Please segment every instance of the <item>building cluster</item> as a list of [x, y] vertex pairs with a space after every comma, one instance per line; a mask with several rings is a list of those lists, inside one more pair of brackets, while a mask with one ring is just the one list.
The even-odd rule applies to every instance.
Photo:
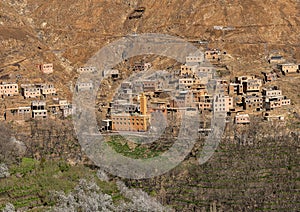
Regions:
[[[170, 75], [159, 78], [150, 76], [145, 79], [141, 79], [130, 82], [122, 82], [120, 88], [121, 92], [116, 95], [116, 99], [109, 106], [107, 119], [103, 121], [106, 130], [135, 131], [147, 131], [151, 127], [151, 123], [155, 121], [152, 117], [155, 117], [154, 113], [160, 112], [163, 116], [167, 117], [170, 111], [175, 112], [186, 110], [198, 111], [201, 114], [208, 114], [212, 115], [216, 113], [221, 112], [227, 115], [226, 120], [232, 120], [236, 124], [246, 124], [250, 123], [250, 118], [252, 114], [265, 114], [265, 119], [269, 121], [272, 117], [268, 111], [273, 111], [277, 109], [291, 104], [291, 100], [282, 94], [282, 90], [275, 86], [269, 87], [267, 83], [276, 80], [278, 76], [277, 71], [263, 72], [263, 77], [257, 76], [238, 76], [231, 80], [216, 79], [214, 67], [206, 61], [219, 60], [225, 52], [215, 49], [211, 50], [207, 50], [204, 54], [192, 55], [187, 56], [185, 64], [181, 66], [179, 71], [173, 71]], [[295, 73], [299, 71], [299, 66], [290, 64], [281, 63], [277, 66], [283, 73]], [[281, 121], [283, 116], [280, 116]]]
[[0, 87], [0, 97], [3, 98], [7, 96], [14, 96], [19, 95], [19, 88], [17, 83], [11, 83], [1, 82]]
[[56, 95], [56, 89], [53, 84], [48, 84], [43, 83], [39, 84], [21, 84], [21, 94], [25, 99], [32, 98], [38, 98], [42, 97], [43, 98], [47, 98], [45, 97]]
[[[262, 72], [263, 77], [253, 76], [237, 76], [234, 80], [230, 80], [217, 79], [216, 72], [213, 66], [206, 61], [215, 62], [219, 62], [227, 52], [216, 49], [209, 49], [202, 53], [196, 53], [187, 56], [185, 63], [181, 66], [179, 70], [173, 70], [167, 74], [163, 71], [157, 71], [153, 74], [131, 82], [127, 81], [121, 83], [119, 91], [115, 98], [110, 104], [106, 119], [102, 121], [102, 127], [106, 130], [129, 131], [148, 131], [156, 120], [154, 118], [158, 114], [168, 119], [168, 115], [173, 114], [180, 115], [182, 111], [196, 111], [201, 114], [206, 114], [211, 115], [221, 112], [228, 115], [229, 120], [232, 118], [235, 124], [245, 124], [250, 123], [250, 115], [257, 112], [266, 111], [265, 119], [269, 120], [273, 118], [268, 111], [272, 111], [291, 104], [291, 100], [284, 96], [279, 88], [275, 86], [270, 87], [266, 86], [268, 82], [276, 81], [280, 72], [284, 75], [295, 73], [299, 73], [300, 68], [298, 64], [292, 63], [286, 63], [285, 59], [281, 56], [273, 56], [269, 58], [269, 63], [276, 65], [273, 71], [266, 72]], [[73, 110], [72, 106], [68, 101], [55, 98], [50, 102], [45, 100], [50, 96], [56, 96], [56, 89], [53, 84], [40, 83], [34, 84], [22, 84], [3, 82], [0, 85], [0, 97], [5, 98], [13, 96], [21, 96], [25, 99], [35, 99], [27, 105], [20, 107], [5, 109], [5, 120], [24, 120], [53, 117], [67, 117], [72, 114]], [[76, 92], [88, 92], [94, 90], [94, 85], [92, 81], [77, 82], [75, 89]], [[102, 77], [110, 78], [114, 80], [119, 79], [121, 73], [116, 69], [107, 69], [102, 72]], [[151, 63], [147, 63], [143, 62], [135, 62], [131, 67], [133, 71], [144, 71], [152, 67]], [[48, 74], [53, 73], [53, 63], [38, 65], [38, 67], [43, 73]], [[76, 70], [80, 74], [97, 72], [97, 67], [81, 67]], [[279, 119], [284, 119], [281, 115]]]
[[31, 104], [26, 106], [19, 107], [13, 108], [6, 108], [5, 110], [4, 117], [6, 121], [9, 121], [24, 120], [24, 121], [32, 119], [44, 119], [49, 117], [67, 117], [71, 115], [72, 115], [73, 110], [72, 105], [66, 100], [61, 100], [57, 98], [54, 99], [54, 104], [47, 104], [46, 101], [42, 100], [37, 100], [31, 101]]
[[46, 98], [48, 96], [52, 95], [56, 95], [56, 90], [53, 84], [39, 83], [41, 84], [21, 84], [20, 88], [19, 90], [19, 85], [16, 83], [1, 82], [0, 85], [0, 94], [1, 98], [3, 98], [11, 96], [17, 96], [22, 95], [25, 99], [32, 98], [38, 98], [42, 97]]
[[[213, 67], [205, 62], [204, 55], [190, 55], [186, 58], [186, 62], [176, 74], [165, 74], [158, 72], [155, 74], [144, 79], [135, 80], [132, 82], [123, 82], [120, 87], [120, 92], [115, 96], [116, 98], [110, 105], [108, 112], [108, 119], [103, 120], [105, 129], [109, 129], [123, 131], [146, 131], [150, 129], [153, 122], [155, 122], [155, 114], [159, 114], [167, 118], [169, 113], [178, 112], [184, 110], [197, 110], [196, 106], [202, 101], [210, 105], [206, 107], [211, 110], [213, 97], [208, 95], [205, 86], [213, 76]], [[107, 127], [111, 122], [111, 128]], [[199, 100], [195, 99], [195, 94]]]
[[[276, 86], [270, 87], [263, 86], [263, 80], [258, 78], [255, 76], [243, 76], [239, 77], [236, 77], [235, 81], [229, 83], [228, 94], [236, 100], [235, 104], [235, 108], [231, 112], [238, 112], [235, 119], [235, 123], [240, 124], [246, 123], [250, 123], [249, 113], [261, 111], [269, 111], [274, 110], [283, 106], [290, 105], [291, 101], [287, 97], [282, 95], [282, 91]], [[246, 114], [238, 114], [243, 111]]]
[[285, 58], [283, 56], [279, 55], [273, 55], [269, 57], [268, 62], [271, 64], [276, 66], [275, 68], [280, 71], [283, 75], [286, 75], [295, 73], [299, 73], [300, 71], [300, 64], [293, 63], [291, 62], [287, 62]]
[[[26, 100], [33, 99], [26, 106], [26, 103], [19, 103], [24, 106], [14, 107], [5, 107], [4, 115], [4, 119], [8, 121], [23, 120], [36, 119], [40, 118], [57, 117], [67, 117], [71, 115], [73, 110], [72, 105], [66, 100], [62, 100], [53, 96], [57, 96], [56, 89], [54, 85], [45, 83], [27, 84], [21, 84], [20, 86], [16, 83], [10, 83], [2, 82], [0, 85], [0, 92], [1, 98], [11, 98], [12, 96], [16, 96], [16, 98], [23, 98]], [[50, 96], [53, 97], [52, 101], [46, 101]]]

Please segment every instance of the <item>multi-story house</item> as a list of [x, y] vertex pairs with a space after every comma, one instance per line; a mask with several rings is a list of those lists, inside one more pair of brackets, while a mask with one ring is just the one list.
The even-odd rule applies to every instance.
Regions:
[[243, 96], [242, 99], [243, 108], [244, 110], [259, 111], [263, 108], [263, 98], [261, 96], [257, 95], [246, 95], [248, 96]]
[[199, 102], [196, 102], [196, 104], [197, 104], [200, 111], [206, 111], [204, 110], [211, 111], [212, 111], [213, 107], [213, 97], [209, 95], [206, 95], [202, 96]]
[[204, 61], [204, 57], [202, 53], [194, 53], [196, 54], [191, 54], [186, 57], [186, 63], [200, 63]]
[[123, 131], [146, 131], [149, 129], [150, 125], [150, 120], [151, 116], [147, 112], [147, 99], [146, 97], [143, 93], [140, 97], [140, 113], [131, 114], [123, 112], [124, 113], [119, 113], [113, 114], [111, 115], [112, 125], [112, 130]]
[[22, 95], [23, 95], [25, 99], [30, 98], [39, 98], [41, 95], [41, 88], [39, 87], [37, 87], [33, 84], [23, 84], [21, 85], [21, 89]]
[[272, 86], [274, 87], [264, 88], [262, 90], [262, 95], [266, 97], [282, 96], [282, 90], [281, 90], [276, 86]]
[[216, 112], [229, 112], [231, 108], [232, 109], [234, 108], [233, 103], [233, 97], [223, 95], [225, 94], [223, 94], [218, 93], [220, 94], [218, 94], [214, 96], [213, 107], [213, 111]]
[[14, 83], [8, 83], [2, 82], [0, 85], [0, 95], [1, 97], [8, 96], [14, 96], [19, 94], [18, 84]]
[[193, 97], [193, 93], [194, 92], [190, 91], [184, 90], [186, 91], [180, 91], [178, 96], [175, 97], [175, 104], [176, 104], [178, 108], [190, 107], [194, 107], [195, 105], [193, 99], [194, 101]]
[[229, 95], [238, 94], [242, 94], [242, 90], [240, 93], [239, 89], [241, 88], [241, 89], [243, 88], [239, 86], [241, 85], [237, 83], [231, 83], [229, 84], [228, 93]]
[[229, 84], [227, 80], [217, 80], [216, 83], [216, 88], [215, 92], [217, 93], [221, 93], [225, 95], [226, 95], [230, 94], [228, 93], [229, 89]]
[[264, 88], [262, 92], [264, 100], [264, 104], [263, 105], [266, 110], [271, 110], [282, 107], [284, 105], [290, 105], [291, 101], [284, 96], [282, 95], [282, 91], [276, 86], [268, 88]]
[[44, 101], [32, 101], [31, 107], [32, 113], [32, 117], [33, 119], [42, 118], [47, 118], [48, 114], [46, 108], [46, 102]]
[[192, 86], [196, 85], [200, 85], [201, 83], [201, 81], [199, 79], [195, 78], [183, 78], [178, 80], [179, 84], [179, 89], [188, 89], [192, 88]]
[[243, 82], [243, 93], [248, 94], [257, 94], [261, 92], [262, 85], [262, 81], [261, 79], [253, 78], [254, 79], [249, 79], [245, 82]]
[[56, 94], [56, 90], [53, 84], [36, 84], [36, 87], [39, 88], [40, 88], [41, 94], [45, 97], [47, 97], [49, 95], [54, 95]]

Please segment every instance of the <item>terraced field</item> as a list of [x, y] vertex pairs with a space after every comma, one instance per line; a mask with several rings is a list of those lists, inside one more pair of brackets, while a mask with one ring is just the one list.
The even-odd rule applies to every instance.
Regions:
[[73, 189], [78, 183], [80, 179], [95, 181], [102, 191], [110, 195], [117, 200], [122, 198], [114, 182], [104, 182], [99, 180], [96, 176], [96, 171], [82, 165], [70, 166], [64, 162], [60, 161], [38, 162], [32, 159], [24, 158], [22, 162], [19, 166], [12, 167], [11, 170], [12, 176], [5, 179], [0, 179], [0, 211], [8, 202], [14, 205], [16, 209], [23, 211], [28, 211], [32, 210], [35, 211], [39, 210], [43, 211], [48, 209], [56, 203], [55, 195], [53, 195], [53, 191], [62, 191], [67, 193], [73, 190]]
[[290, 140], [270, 140], [259, 145], [245, 146], [224, 143], [219, 146], [218, 150], [208, 163], [199, 166], [195, 157], [191, 157], [184, 162], [170, 173], [150, 180], [134, 181], [127, 181], [127, 184], [133, 187], [140, 187], [144, 189], [149, 193], [158, 196], [164, 204], [172, 205], [177, 211], [197, 211], [202, 210], [206, 211], [214, 207], [218, 210], [229, 211], [268, 211], [272, 210], [279, 211], [297, 211], [300, 207], [300, 189], [299, 144]]

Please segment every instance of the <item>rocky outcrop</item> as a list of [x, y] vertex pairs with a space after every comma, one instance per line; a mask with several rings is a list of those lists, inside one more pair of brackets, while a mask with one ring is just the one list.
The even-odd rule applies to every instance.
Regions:
[[9, 177], [10, 175], [8, 167], [4, 164], [0, 164], [0, 179], [3, 178]]

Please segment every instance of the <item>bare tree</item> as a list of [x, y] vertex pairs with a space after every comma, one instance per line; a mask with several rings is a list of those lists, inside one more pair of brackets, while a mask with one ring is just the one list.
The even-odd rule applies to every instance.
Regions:
[[16, 162], [18, 158], [18, 152], [16, 146], [14, 142], [12, 142], [12, 130], [6, 123], [2, 122], [0, 122], [0, 162], [7, 163], [5, 164], [10, 164]]

